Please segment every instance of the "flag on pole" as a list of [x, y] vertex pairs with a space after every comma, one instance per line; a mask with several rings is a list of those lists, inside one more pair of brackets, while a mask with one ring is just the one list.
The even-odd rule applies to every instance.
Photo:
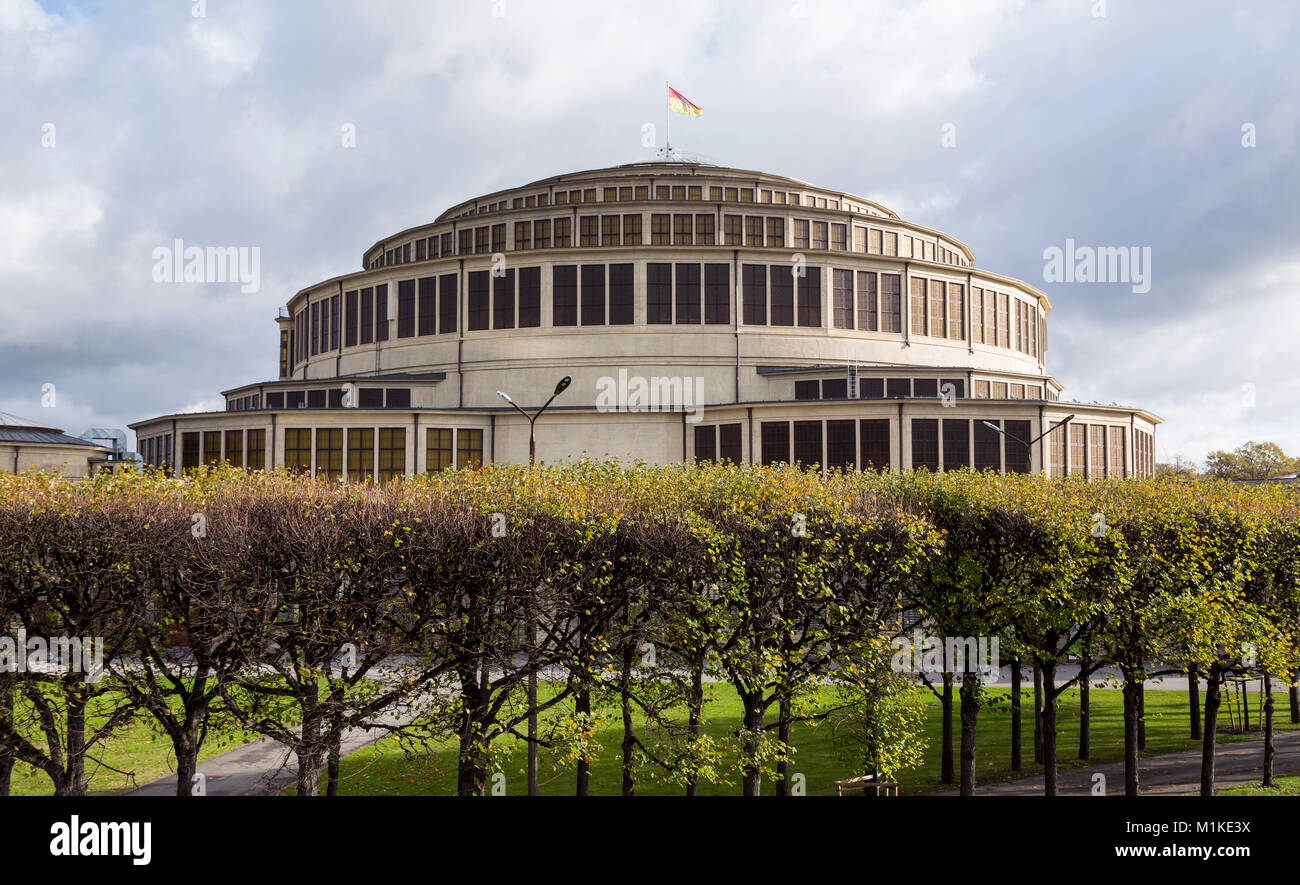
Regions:
[[700, 117], [702, 114], [702, 109], [688, 100], [670, 86], [668, 86], [668, 106], [670, 110], [695, 117]]

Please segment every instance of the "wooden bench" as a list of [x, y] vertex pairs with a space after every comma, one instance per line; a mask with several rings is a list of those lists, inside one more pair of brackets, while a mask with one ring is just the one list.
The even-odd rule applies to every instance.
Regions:
[[844, 796], [846, 791], [853, 792], [861, 790], [865, 796], [870, 790], [874, 790], [876, 796], [898, 796], [898, 786], [896, 782], [877, 780], [873, 774], [868, 774], [844, 780], [834, 781], [838, 796]]

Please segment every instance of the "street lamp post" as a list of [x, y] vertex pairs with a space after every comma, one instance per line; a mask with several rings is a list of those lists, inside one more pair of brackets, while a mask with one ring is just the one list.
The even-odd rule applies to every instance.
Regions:
[[981, 421], [983, 425], [999, 433], [1004, 436], [1022, 444], [1026, 447], [1027, 453], [1031, 453], [1031, 448], [1034, 443], [1040, 440], [1054, 430], [1065, 425], [1073, 419], [1075, 415], [1071, 414], [1059, 422], [1053, 425], [1028, 442], [1025, 441], [1005, 430], [1001, 427], [988, 421]]
[[502, 391], [497, 391], [497, 395], [524, 416], [529, 422], [530, 428], [529, 451], [529, 467], [535, 466], [535, 427], [536, 421], [556, 397], [566, 389], [571, 384], [571, 376], [565, 376], [557, 384], [551, 397], [535, 413], [531, 415], [512, 400], [510, 396]]
[[[526, 607], [526, 616], [530, 647], [530, 671], [528, 677], [528, 757], [527, 766], [528, 796], [537, 796], [539, 791], [538, 774], [538, 719], [537, 712], [538, 684], [537, 673], [532, 661], [537, 641], [537, 625], [536, 614], [530, 593]], [[565, 376], [557, 384], [552, 395], [541, 408], [531, 415], [513, 401], [509, 395], [502, 391], [497, 391], [498, 395], [527, 419], [530, 427], [529, 450], [529, 465], [531, 469], [535, 464], [535, 422], [557, 396], [569, 387], [571, 376]]]

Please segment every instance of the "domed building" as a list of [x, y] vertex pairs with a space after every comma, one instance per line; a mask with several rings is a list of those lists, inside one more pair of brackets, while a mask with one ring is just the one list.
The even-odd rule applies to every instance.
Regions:
[[557, 176], [462, 202], [432, 221], [384, 238], [365, 251], [360, 270], [306, 287], [290, 298], [278, 322], [279, 377], [227, 389], [225, 412], [167, 415], [131, 424], [147, 464], [186, 468], [223, 460], [252, 469], [289, 465], [324, 477], [383, 481], [398, 475], [529, 458], [530, 422], [511, 402], [531, 413], [551, 399], [563, 378], [572, 379], [537, 423], [536, 458], [551, 462], [588, 455], [658, 463], [711, 460], [890, 470], [974, 468], [1098, 477], [1153, 475], [1155, 415], [1138, 408], [1061, 402], [1061, 386], [1045, 369], [1051, 301], [1045, 293], [1021, 281], [975, 267], [973, 253], [959, 239], [905, 220], [873, 201], [771, 174], [683, 162], [647, 162]]

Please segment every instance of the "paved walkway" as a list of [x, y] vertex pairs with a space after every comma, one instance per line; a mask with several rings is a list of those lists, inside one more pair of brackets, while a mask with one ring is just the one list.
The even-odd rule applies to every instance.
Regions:
[[[263, 738], [199, 762], [198, 771], [206, 777], [206, 795], [242, 796], [275, 794], [296, 782], [298, 761], [296, 755], [283, 745], [269, 738]], [[388, 732], [382, 729], [357, 729], [345, 731], [341, 743], [341, 756], [345, 757], [384, 737]], [[176, 777], [173, 773], [124, 794], [131, 796], [176, 796]], [[393, 723], [398, 720], [386, 718], [382, 721]], [[322, 773], [322, 792], [325, 786]]]
[[[1180, 795], [1200, 792], [1201, 748], [1139, 759], [1139, 787], [1142, 795]], [[1216, 746], [1216, 789], [1248, 783], [1259, 784], [1263, 761], [1263, 735]], [[1060, 771], [1058, 775], [1058, 795], [1091, 795], [1093, 774], [1099, 772], [1106, 777], [1106, 796], [1124, 796], [1124, 766], [1121, 762]], [[1275, 732], [1275, 771], [1277, 775], [1300, 771], [1300, 731]], [[1008, 795], [1043, 796], [1043, 776], [991, 784], [976, 784], [976, 795]], [[954, 791], [941, 795], [958, 795]]]

